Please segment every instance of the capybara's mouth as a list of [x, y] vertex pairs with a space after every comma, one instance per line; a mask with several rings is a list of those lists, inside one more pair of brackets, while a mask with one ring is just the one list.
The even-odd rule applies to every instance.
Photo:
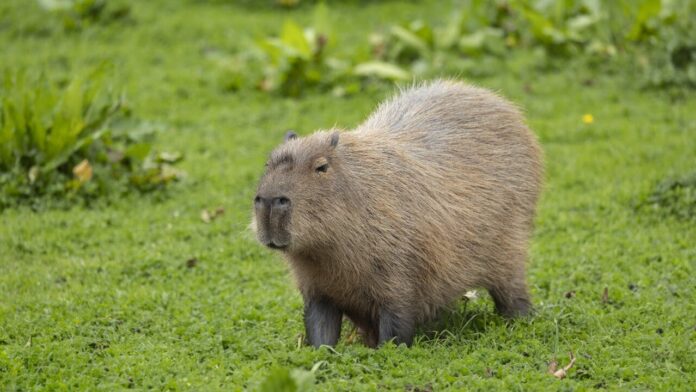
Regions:
[[272, 241], [267, 244], [266, 244], [269, 248], [279, 250], [283, 250], [287, 248], [289, 246], [286, 244], [280, 245], [275, 243]]

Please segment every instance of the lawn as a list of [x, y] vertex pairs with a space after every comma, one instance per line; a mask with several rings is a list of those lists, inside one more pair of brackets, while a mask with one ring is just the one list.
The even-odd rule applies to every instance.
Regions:
[[[258, 245], [248, 228], [255, 186], [268, 153], [290, 128], [304, 134], [334, 125], [349, 128], [363, 120], [380, 100], [395, 92], [395, 85], [340, 97], [316, 90], [294, 99], [248, 89], [234, 93], [218, 87], [215, 68], [203, 54], [211, 48], [233, 51], [250, 38], [276, 33], [284, 19], [308, 21], [311, 7], [283, 10], [250, 2], [132, 2], [130, 20], [68, 33], [33, 1], [5, 0], [0, 5], [0, 66], [41, 69], [59, 77], [90, 68], [105, 60], [114, 64], [108, 78], [124, 89], [135, 116], [167, 126], [156, 142], [159, 148], [183, 152], [186, 178], [163, 192], [143, 195], [135, 193], [113, 200], [65, 208], [19, 205], [0, 212], [0, 386], [5, 390], [112, 390], [121, 389], [226, 390], [257, 389], [268, 376], [280, 377], [284, 369], [314, 369], [317, 390], [513, 390], [584, 389], [689, 390], [696, 384], [696, 220], [642, 204], [660, 182], [692, 175], [696, 170], [696, 94], [642, 88], [622, 72], [598, 72], [588, 67], [570, 64], [545, 70], [484, 72], [459, 77], [500, 92], [522, 106], [545, 151], [546, 180], [529, 257], [529, 284], [537, 313], [532, 318], [508, 322], [494, 313], [491, 299], [483, 292], [474, 300], [453, 304], [440, 321], [421, 327], [413, 347], [387, 345], [374, 351], [352, 338], [348, 322], [336, 349], [303, 347], [302, 301], [280, 256]], [[389, 23], [431, 18], [445, 11], [440, 2], [355, 2], [331, 4], [331, 23], [340, 31], [338, 51], [349, 52], [366, 42], [369, 31]], [[549, 361], [567, 364], [570, 351], [577, 361], [562, 381], [548, 374]], [[201, 210], [223, 207], [225, 213], [208, 223], [201, 219]]]

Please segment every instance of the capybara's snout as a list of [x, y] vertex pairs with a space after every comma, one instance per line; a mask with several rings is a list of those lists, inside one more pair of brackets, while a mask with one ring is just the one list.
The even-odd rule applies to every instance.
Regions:
[[272, 196], [258, 194], [254, 199], [254, 203], [257, 226], [257, 235], [260, 242], [266, 246], [275, 249], [284, 249], [289, 245], [290, 239], [288, 228], [292, 206], [291, 200], [287, 197], [283, 195], [270, 195]]

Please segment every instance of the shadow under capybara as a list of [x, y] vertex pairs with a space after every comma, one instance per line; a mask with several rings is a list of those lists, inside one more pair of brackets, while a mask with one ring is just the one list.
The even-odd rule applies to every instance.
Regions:
[[254, 201], [253, 229], [261, 244], [280, 251], [288, 261], [304, 300], [304, 318], [308, 342], [314, 346], [337, 344], [344, 313], [362, 331], [366, 344], [373, 347], [390, 340], [411, 345], [417, 325], [435, 316], [438, 310], [461, 297], [468, 289], [485, 288], [490, 292], [498, 312], [507, 317], [526, 315], [531, 309], [525, 275], [527, 247], [543, 176], [541, 149], [515, 106], [488, 90], [453, 81], [436, 81], [402, 91], [398, 96], [380, 105], [364, 123], [351, 131], [327, 130], [299, 138], [292, 133], [271, 153]]

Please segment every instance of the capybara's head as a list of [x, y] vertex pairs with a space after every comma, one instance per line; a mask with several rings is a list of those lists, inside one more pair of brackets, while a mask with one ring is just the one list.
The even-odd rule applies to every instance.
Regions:
[[336, 208], [333, 202], [335, 198], [340, 170], [335, 152], [339, 139], [339, 132], [318, 132], [306, 137], [298, 138], [293, 132], [288, 132], [283, 143], [272, 152], [266, 164], [266, 169], [259, 183], [254, 202], [254, 218], [252, 224], [259, 242], [268, 247], [285, 251], [300, 251], [305, 247], [310, 245], [308, 241], [315, 241], [319, 239], [315, 231], [322, 220], [331, 215], [331, 210]]

